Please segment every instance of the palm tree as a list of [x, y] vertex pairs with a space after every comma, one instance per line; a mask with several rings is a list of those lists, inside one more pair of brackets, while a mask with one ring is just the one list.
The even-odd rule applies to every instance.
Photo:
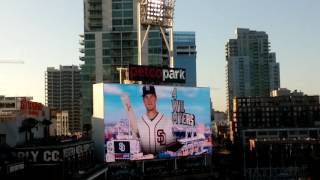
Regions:
[[19, 133], [20, 131], [21, 133], [25, 132], [25, 141], [27, 142], [28, 137], [26, 127], [21, 125], [19, 129]]
[[26, 142], [29, 142], [28, 133], [31, 141], [33, 139], [33, 135], [32, 130], [38, 123], [38, 121], [36, 119], [32, 118], [27, 118], [23, 120], [19, 130], [21, 132], [25, 132], [25, 138]]
[[49, 136], [49, 128], [52, 123], [51, 121], [47, 119], [43, 119], [42, 124], [44, 127], [44, 137], [46, 140]]
[[89, 136], [89, 132], [91, 131], [92, 127], [92, 125], [90, 124], [84, 124], [83, 127], [83, 131], [84, 131], [86, 136]]

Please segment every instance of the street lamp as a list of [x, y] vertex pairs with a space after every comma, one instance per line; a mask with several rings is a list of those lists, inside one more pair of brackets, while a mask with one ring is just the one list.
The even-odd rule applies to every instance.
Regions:
[[[164, 41], [169, 52], [170, 62], [170, 67], [173, 67], [173, 20], [174, 8], [175, 0], [137, 0], [137, 19], [138, 52], [138, 65], [142, 64], [141, 56], [142, 48], [151, 27], [152, 26], [159, 27]], [[146, 28], [146, 31], [144, 35], [143, 39], [141, 39], [141, 28]], [[166, 37], [165, 32], [166, 28], [169, 32], [169, 43]]]

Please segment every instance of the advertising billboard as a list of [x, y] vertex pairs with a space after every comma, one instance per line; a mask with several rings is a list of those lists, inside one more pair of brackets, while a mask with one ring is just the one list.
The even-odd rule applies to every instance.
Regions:
[[124, 159], [131, 160], [158, 159], [186, 156], [198, 155], [206, 153], [210, 154], [212, 145], [211, 139], [210, 118], [210, 99], [209, 88], [180, 87], [166, 86], [141, 85], [133, 84], [127, 85], [125, 84], [104, 84], [103, 87], [104, 134], [105, 162], [113, 162]]

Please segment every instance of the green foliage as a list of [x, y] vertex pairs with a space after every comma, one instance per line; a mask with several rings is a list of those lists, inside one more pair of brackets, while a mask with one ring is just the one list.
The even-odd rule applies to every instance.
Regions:
[[19, 129], [19, 132], [25, 132], [25, 138], [27, 143], [29, 141], [28, 137], [28, 133], [30, 136], [30, 140], [32, 140], [33, 136], [32, 129], [36, 127], [38, 125], [38, 121], [36, 119], [32, 118], [27, 118], [23, 120], [21, 125]]

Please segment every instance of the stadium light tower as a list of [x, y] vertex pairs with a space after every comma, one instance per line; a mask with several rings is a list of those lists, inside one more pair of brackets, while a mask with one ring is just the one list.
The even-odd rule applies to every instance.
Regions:
[[[142, 65], [142, 48], [151, 27], [152, 26], [157, 26], [159, 27], [164, 41], [169, 52], [170, 62], [170, 67], [173, 67], [173, 20], [175, 0], [137, 0], [137, 25], [138, 31], [137, 29], [138, 45], [138, 65]], [[144, 35], [143, 39], [141, 39], [141, 29], [146, 27], [146, 31]], [[169, 30], [169, 43], [165, 34], [165, 30]]]

